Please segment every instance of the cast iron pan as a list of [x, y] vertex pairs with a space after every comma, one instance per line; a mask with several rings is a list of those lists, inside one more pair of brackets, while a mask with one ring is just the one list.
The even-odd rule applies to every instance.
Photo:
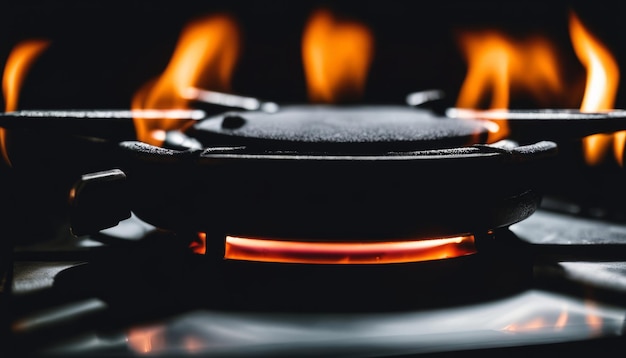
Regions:
[[293, 106], [274, 114], [255, 112], [227, 113], [200, 121], [186, 133], [204, 143], [204, 149], [177, 150], [156, 147], [135, 141], [123, 141], [119, 145], [121, 164], [115, 171], [79, 181], [75, 189], [73, 231], [79, 235], [110, 225], [117, 220], [108, 210], [123, 203], [139, 217], [155, 226], [180, 232], [207, 232], [216, 234], [308, 240], [376, 240], [429, 238], [490, 231], [523, 220], [535, 211], [541, 200], [541, 182], [546, 174], [546, 166], [556, 153], [557, 144], [543, 141], [521, 146], [511, 140], [485, 145], [486, 129], [482, 121], [439, 117], [428, 111], [396, 106], [346, 107], [316, 106]]

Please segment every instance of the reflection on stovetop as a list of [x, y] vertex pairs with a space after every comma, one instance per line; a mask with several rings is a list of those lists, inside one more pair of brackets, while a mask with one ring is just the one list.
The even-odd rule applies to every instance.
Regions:
[[16, 246], [10, 283], [11, 297], [7, 299], [9, 334], [4, 347], [19, 355], [38, 357], [51, 356], [209, 356], [213, 357], [278, 356], [385, 357], [390, 356], [437, 355], [478, 352], [490, 356], [561, 352], [590, 352], [625, 348], [626, 288], [626, 225], [543, 208], [495, 237], [502, 243], [488, 249], [502, 253], [485, 260], [479, 256], [448, 261], [388, 266], [384, 269], [349, 268], [339, 274], [334, 268], [246, 264], [215, 264], [191, 252], [181, 236], [152, 227], [133, 216], [118, 226], [91, 237], [77, 238], [70, 236]]

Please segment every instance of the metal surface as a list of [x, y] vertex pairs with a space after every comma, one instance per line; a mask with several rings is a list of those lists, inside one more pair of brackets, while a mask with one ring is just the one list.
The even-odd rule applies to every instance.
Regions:
[[201, 110], [22, 110], [13, 112], [0, 113], [0, 127], [8, 129], [26, 130], [66, 136], [70, 135], [92, 137], [113, 141], [130, 140], [135, 139], [136, 135], [133, 120], [152, 119], [162, 119], [179, 122], [183, 124], [202, 119], [206, 117], [206, 113]]
[[445, 113], [448, 118], [497, 121], [506, 124], [509, 128], [511, 137], [520, 140], [544, 140], [563, 141], [580, 139], [589, 135], [601, 133], [610, 133], [626, 129], [626, 111], [621, 109], [593, 112], [584, 112], [572, 109], [548, 109], [526, 110], [505, 109], [501, 110], [479, 110], [459, 108], [448, 108]]
[[128, 202], [128, 190], [126, 184], [126, 176], [120, 169], [113, 169], [112, 170], [82, 175], [77, 184], [70, 190], [69, 197], [71, 221], [73, 224], [71, 228], [73, 234], [79, 236], [99, 231], [116, 225], [121, 221], [129, 218], [131, 214]]
[[[246, 111], [227, 112], [212, 116], [207, 115], [216, 112], [214, 107], [210, 112], [202, 110], [25, 110], [0, 114], [0, 127], [13, 130], [24, 130], [99, 138], [114, 141], [131, 140], [136, 137], [133, 120], [160, 118], [168, 120], [181, 122], [180, 128], [197, 123], [186, 130], [187, 134], [200, 141], [204, 146], [225, 145], [244, 145], [283, 150], [315, 151], [372, 152], [380, 153], [390, 150], [415, 150], [434, 149], [484, 143], [490, 126], [489, 121], [506, 122], [511, 131], [510, 138], [523, 142], [543, 140], [562, 141], [572, 141], [593, 134], [614, 132], [626, 129], [626, 110], [617, 109], [590, 113], [572, 109], [508, 110], [479, 110], [459, 108], [446, 108], [442, 114], [426, 109], [407, 106], [378, 105], [362, 106], [296, 105], [278, 107], [270, 110], [260, 108], [261, 104]], [[436, 96], [438, 92], [433, 91], [411, 95]], [[419, 98], [412, 101], [429, 101]], [[235, 95], [223, 94], [227, 98]]]

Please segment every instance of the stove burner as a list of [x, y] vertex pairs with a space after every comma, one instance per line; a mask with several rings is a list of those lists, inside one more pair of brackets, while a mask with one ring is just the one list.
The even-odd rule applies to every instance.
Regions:
[[[340, 240], [346, 242], [426, 239], [455, 236], [461, 233], [482, 233], [513, 224], [530, 216], [538, 207], [541, 199], [540, 186], [545, 165], [556, 153], [556, 143], [540, 142], [521, 146], [511, 141], [450, 147], [459, 142], [470, 143], [485, 130], [482, 122], [460, 119], [444, 119], [420, 110], [390, 106], [337, 108], [329, 106], [297, 106], [275, 114], [246, 112], [243, 119], [228, 113], [198, 123], [192, 131], [207, 147], [201, 150], [178, 150], [156, 147], [136, 141], [126, 141], [119, 144], [120, 169], [96, 175], [85, 175], [75, 187], [72, 205], [74, 234], [80, 235], [111, 227], [111, 223], [126, 218], [131, 211], [143, 220], [157, 227], [176, 232], [207, 232], [208, 242], [216, 242], [218, 255], [223, 258], [225, 237], [297, 238], [304, 241], [325, 242]], [[306, 122], [307, 107], [311, 112], [310, 123]], [[119, 210], [120, 203], [127, 203], [123, 211]]]

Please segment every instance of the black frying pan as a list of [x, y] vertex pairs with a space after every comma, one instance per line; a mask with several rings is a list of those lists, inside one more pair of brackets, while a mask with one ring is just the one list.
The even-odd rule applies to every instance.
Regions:
[[[542, 140], [521, 145], [514, 141], [485, 144], [489, 111], [468, 115], [441, 116], [426, 110], [400, 106], [286, 106], [276, 113], [250, 111], [229, 112], [203, 119], [184, 117], [182, 121], [194, 121], [185, 134], [199, 140], [205, 148], [197, 150], [179, 150], [159, 148], [133, 141], [115, 142], [118, 173], [99, 181], [83, 180], [78, 183], [73, 212], [80, 217], [94, 209], [94, 216], [108, 219], [75, 228], [78, 235], [113, 225], [119, 213], [107, 218], [107, 208], [124, 203], [141, 218], [157, 226], [178, 231], [215, 231], [224, 234], [329, 240], [337, 239], [372, 240], [395, 238], [435, 237], [490, 230], [520, 221], [533, 213], [541, 200], [541, 183], [549, 173], [549, 163], [557, 151], [556, 143]], [[545, 133], [546, 138], [576, 136], [620, 129], [626, 124], [626, 117], [622, 111], [582, 115], [574, 110], [527, 112], [537, 116], [510, 116], [514, 135], [516, 123], [537, 128], [532, 133]], [[0, 124], [13, 128], [39, 122], [33, 128], [76, 128], [72, 123], [88, 121], [93, 135], [97, 126], [128, 124], [123, 115], [74, 115], [68, 110], [61, 116], [24, 111], [0, 116]], [[83, 194], [101, 186], [107, 196], [98, 195], [95, 201]], [[559, 129], [545, 132], [542, 127]]]
[[[87, 222], [84, 213], [93, 210], [91, 217], [103, 218], [102, 224], [91, 222], [83, 227], [75, 226], [74, 233], [81, 234], [110, 225], [111, 217], [116, 211], [97, 212], [126, 201], [129, 209], [147, 222], [171, 230], [216, 232], [220, 234], [315, 240], [372, 240], [428, 238], [487, 231], [512, 224], [531, 215], [538, 207], [541, 197], [539, 189], [546, 163], [556, 154], [557, 145], [549, 140], [521, 146], [511, 140], [485, 145], [487, 131], [484, 120], [449, 118], [437, 116], [426, 110], [395, 106], [294, 106], [283, 107], [279, 113], [249, 112], [229, 112], [197, 122], [185, 133], [202, 142], [205, 148], [196, 150], [179, 150], [160, 148], [134, 141], [126, 141], [119, 144], [122, 171], [87, 178], [78, 184], [74, 213]], [[97, 200], [82, 200], [101, 187], [107, 194]], [[102, 205], [100, 201], [111, 199], [110, 205]]]

